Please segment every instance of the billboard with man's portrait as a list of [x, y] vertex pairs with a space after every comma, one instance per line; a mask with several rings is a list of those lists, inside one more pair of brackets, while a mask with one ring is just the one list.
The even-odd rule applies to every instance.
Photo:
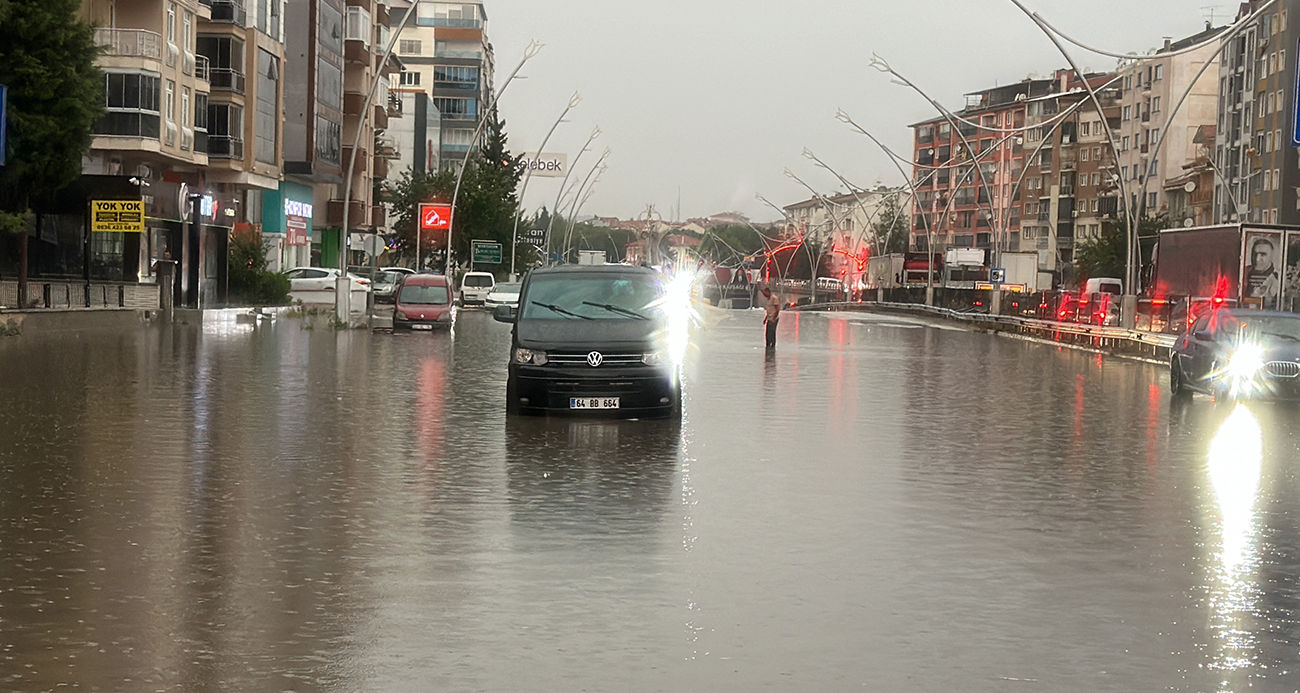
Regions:
[[1241, 278], [1242, 304], [1255, 306], [1267, 310], [1277, 310], [1280, 306], [1283, 283], [1284, 254], [1283, 235], [1281, 231], [1252, 230], [1245, 232]]

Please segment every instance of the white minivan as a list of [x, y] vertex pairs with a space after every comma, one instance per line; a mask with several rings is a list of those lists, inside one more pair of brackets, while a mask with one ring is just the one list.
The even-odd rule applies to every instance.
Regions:
[[496, 285], [494, 274], [483, 272], [468, 272], [462, 278], [459, 296], [462, 305], [485, 305], [488, 296]]

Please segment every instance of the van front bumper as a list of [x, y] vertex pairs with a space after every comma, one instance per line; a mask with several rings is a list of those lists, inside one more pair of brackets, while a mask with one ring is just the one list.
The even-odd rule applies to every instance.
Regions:
[[[597, 368], [512, 365], [509, 371], [510, 385], [508, 391], [515, 400], [511, 405], [524, 413], [624, 416], [669, 415], [677, 410], [680, 400], [680, 388], [677, 378], [671, 368], [652, 366]], [[574, 410], [571, 405], [574, 398], [582, 399], [603, 398], [618, 398], [621, 404], [617, 410]]]

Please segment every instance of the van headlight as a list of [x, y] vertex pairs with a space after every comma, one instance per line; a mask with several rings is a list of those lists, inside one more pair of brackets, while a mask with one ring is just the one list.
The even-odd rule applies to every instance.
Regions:
[[514, 363], [521, 365], [531, 365], [540, 366], [544, 365], [548, 362], [546, 353], [541, 351], [537, 351], [521, 348], [517, 348], [514, 352]]
[[642, 360], [643, 364], [650, 366], [662, 366], [666, 359], [665, 358], [663, 352], [650, 352], [643, 355]]

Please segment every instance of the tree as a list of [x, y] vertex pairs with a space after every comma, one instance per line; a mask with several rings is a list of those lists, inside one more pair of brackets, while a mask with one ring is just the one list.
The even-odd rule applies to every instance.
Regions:
[[0, 169], [0, 229], [21, 229], [19, 281], [20, 302], [26, 306], [28, 222], [31, 210], [40, 199], [66, 187], [80, 176], [83, 153], [90, 147], [93, 126], [103, 113], [103, 74], [94, 63], [100, 52], [94, 41], [92, 26], [78, 19], [80, 0], [0, 0], [0, 83], [9, 86], [9, 148], [7, 165]]
[[427, 266], [430, 258], [446, 241], [445, 234], [435, 239], [430, 233], [416, 234], [420, 204], [437, 200], [450, 201], [455, 183], [455, 174], [450, 171], [413, 173], [408, 171], [388, 190], [387, 195], [397, 216], [394, 228], [396, 235], [398, 255], [402, 257], [416, 257], [417, 235], [424, 256], [416, 259], [416, 268]]
[[498, 241], [507, 250], [512, 242], [518, 208], [517, 188], [524, 172], [522, 157], [509, 153], [505, 124], [494, 109], [488, 116], [485, 145], [480, 152], [471, 156], [467, 162], [456, 211], [452, 245], [456, 258], [469, 259], [472, 240]]
[[240, 305], [261, 306], [285, 305], [291, 288], [289, 279], [283, 274], [268, 271], [267, 255], [269, 244], [263, 240], [260, 234], [246, 233], [237, 235], [231, 239], [229, 247], [228, 282], [230, 296], [232, 303]]
[[907, 211], [903, 209], [899, 202], [897, 195], [890, 195], [878, 206], [875, 220], [872, 226], [872, 231], [881, 254], [904, 253], [909, 249], [910, 221]]
[[[1116, 224], [1103, 224], [1100, 237], [1078, 241], [1075, 251], [1075, 264], [1079, 271], [1081, 279], [1105, 277], [1127, 278], [1128, 226], [1126, 219], [1122, 219]], [[1140, 220], [1138, 226], [1138, 239], [1155, 237], [1162, 229], [1169, 228], [1167, 214], [1146, 217]]]

